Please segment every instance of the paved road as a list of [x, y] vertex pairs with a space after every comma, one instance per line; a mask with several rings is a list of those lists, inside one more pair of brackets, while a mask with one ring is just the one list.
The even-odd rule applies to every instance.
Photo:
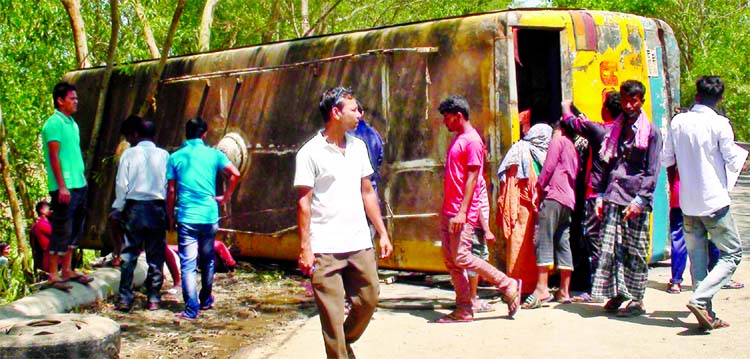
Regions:
[[[506, 319], [506, 307], [501, 302], [494, 305], [497, 312], [478, 314], [474, 323], [438, 324], [433, 322], [449, 310], [403, 310], [379, 309], [362, 339], [353, 345], [358, 358], [607, 358], [750, 358], [750, 341], [746, 340], [750, 325], [750, 314], [747, 310], [750, 289], [722, 290], [715, 299], [714, 306], [720, 317], [731, 323], [732, 327], [707, 333], [698, 330], [696, 321], [685, 307], [691, 293], [687, 291], [679, 295], [667, 294], [664, 289], [670, 275], [668, 266], [658, 266], [650, 271], [648, 286], [645, 300], [647, 315], [633, 319], [623, 319], [605, 315], [600, 304], [554, 304], [537, 310], [522, 310], [514, 320]], [[244, 348], [237, 354], [237, 358], [325, 358], [318, 315], [289, 325], [286, 329], [275, 334], [274, 342], [261, 347]], [[451, 291], [397, 283], [382, 286], [381, 300], [388, 302], [390, 297], [452, 298]], [[750, 284], [749, 257], [745, 259], [734, 278]]]

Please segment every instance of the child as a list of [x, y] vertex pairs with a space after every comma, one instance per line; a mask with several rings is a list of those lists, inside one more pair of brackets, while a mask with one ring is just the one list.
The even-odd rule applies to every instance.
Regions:
[[49, 243], [52, 232], [52, 228], [48, 217], [51, 215], [51, 211], [49, 203], [45, 201], [41, 201], [36, 204], [35, 210], [38, 216], [30, 231], [32, 239], [32, 251], [34, 262], [34, 266], [35, 270], [40, 270], [46, 273], [49, 273]]

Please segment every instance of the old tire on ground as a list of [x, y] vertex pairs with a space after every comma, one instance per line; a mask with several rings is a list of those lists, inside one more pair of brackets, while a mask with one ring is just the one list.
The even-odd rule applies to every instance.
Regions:
[[118, 358], [120, 347], [120, 325], [109, 319], [94, 315], [64, 314], [54, 314], [45, 316], [14, 318], [0, 321], [0, 358]]

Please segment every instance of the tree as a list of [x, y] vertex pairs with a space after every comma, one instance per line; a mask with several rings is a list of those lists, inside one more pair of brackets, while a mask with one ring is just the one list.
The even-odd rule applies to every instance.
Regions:
[[75, 46], [78, 68], [86, 68], [91, 67], [84, 23], [80, 10], [80, 0], [61, 0], [68, 14], [75, 41]]
[[215, 7], [219, 0], [206, 0], [202, 16], [199, 35], [199, 50], [202, 52], [208, 51], [210, 48], [211, 26], [213, 22], [214, 12]]
[[113, 69], [120, 25], [118, 5], [118, 0], [110, 0], [111, 24], [111, 33], [108, 52], [106, 68], [99, 88], [99, 94], [97, 107], [90, 141], [88, 154], [86, 160], [86, 168], [90, 174], [93, 163], [93, 159], [95, 154], [94, 150], [97, 146], [103, 115], [104, 114], [109, 85]]

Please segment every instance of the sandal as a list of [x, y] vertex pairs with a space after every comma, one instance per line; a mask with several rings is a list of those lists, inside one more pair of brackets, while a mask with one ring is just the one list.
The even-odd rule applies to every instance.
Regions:
[[544, 304], [549, 302], [552, 301], [553, 297], [552, 295], [540, 300], [534, 294], [530, 294], [523, 303], [522, 306], [523, 309], [536, 309], [541, 308]]
[[604, 310], [609, 313], [614, 313], [618, 312], [619, 309], [622, 304], [627, 298], [618, 294], [618, 295], [610, 299], [604, 306]]
[[477, 307], [472, 308], [474, 313], [483, 313], [495, 311], [495, 309], [491, 304], [486, 301], [482, 300], [478, 300], [478, 304]]
[[621, 309], [617, 312], [617, 317], [637, 317], [646, 314], [646, 312], [641, 303], [631, 301], [625, 308]]
[[556, 296], [555, 299], [555, 301], [561, 304], [568, 304], [572, 303], [572, 299], [569, 297]]
[[436, 323], [453, 323], [468, 322], [472, 322], [474, 317], [470, 316], [465, 316], [457, 314], [457, 310], [452, 312], [436, 320]]
[[717, 318], [716, 317], [712, 323], [712, 329], [718, 329], [728, 327], [731, 325], [729, 323], [721, 319]]
[[681, 284], [677, 283], [672, 283], [670, 282], [666, 292], [672, 294], [680, 294], [681, 292]]
[[730, 279], [728, 283], [722, 286], [722, 289], [741, 289], [745, 287], [746, 286], [742, 283], [740, 283]]
[[571, 303], [590, 303], [594, 302], [594, 299], [587, 293], [585, 292], [581, 294], [570, 299]]
[[[714, 320], [710, 315], [706, 309], [694, 304], [686, 304], [687, 308], [691, 311], [698, 321], [700, 328], [706, 330], [710, 330], [714, 329], [714, 323], [718, 320]], [[726, 322], [720, 321], [724, 323]]]

